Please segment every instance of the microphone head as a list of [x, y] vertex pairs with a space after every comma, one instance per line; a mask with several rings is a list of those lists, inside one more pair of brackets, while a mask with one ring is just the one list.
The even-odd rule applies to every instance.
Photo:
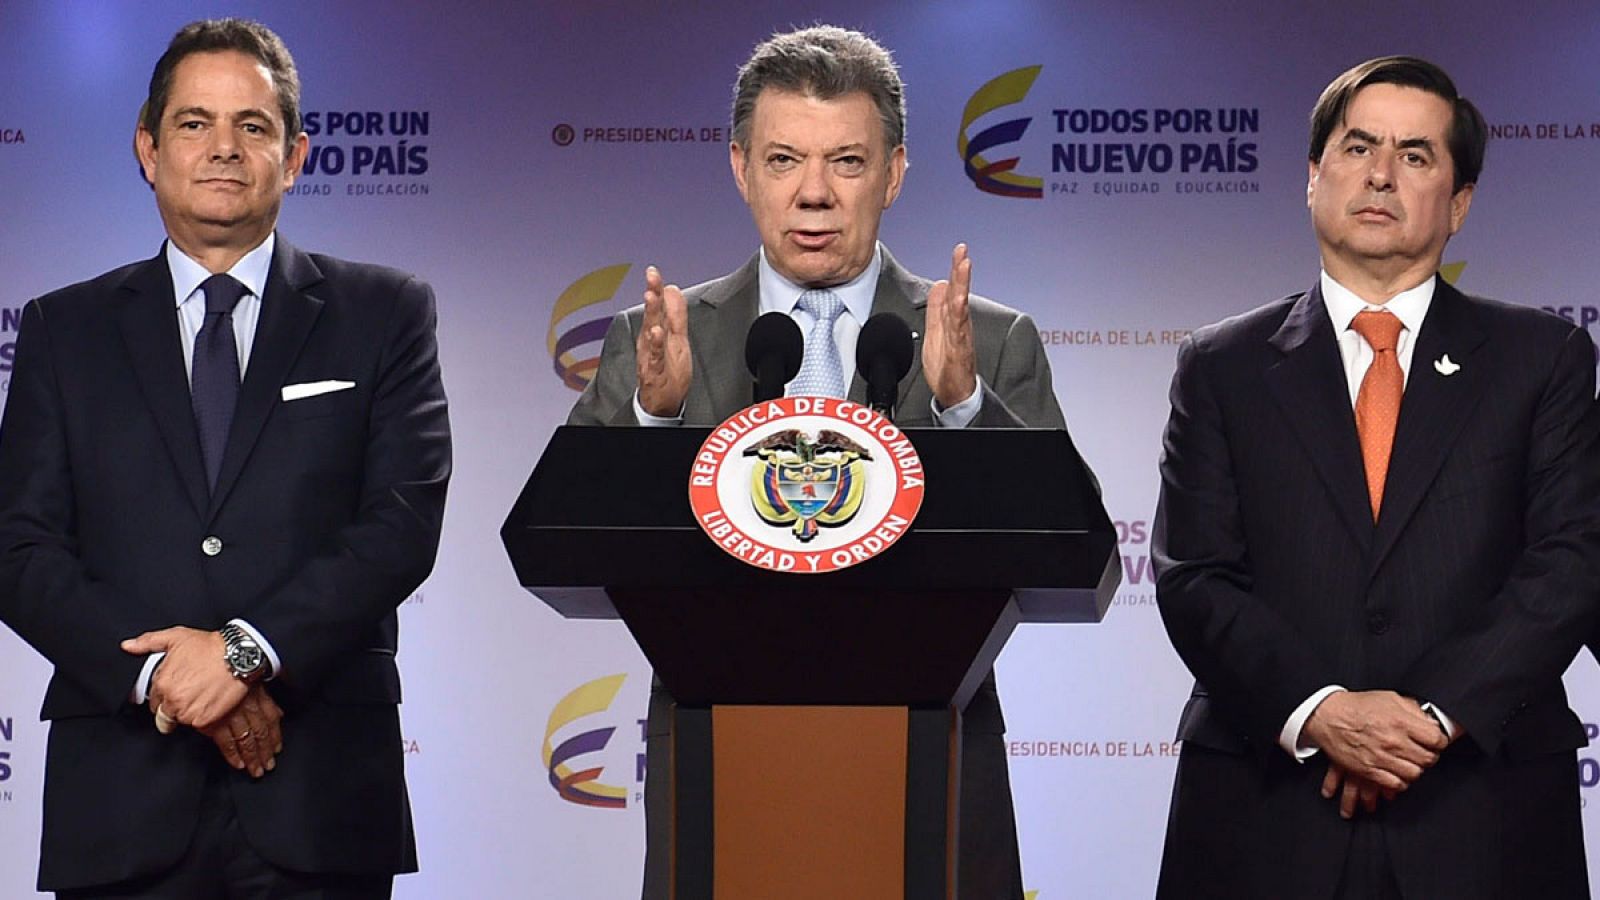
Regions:
[[880, 313], [871, 317], [863, 326], [858, 336], [856, 348], [856, 366], [870, 382], [874, 376], [876, 366], [887, 365], [891, 384], [895, 384], [909, 372], [913, 357], [913, 339], [908, 325], [901, 319], [889, 313]]
[[800, 328], [789, 315], [781, 312], [769, 312], [759, 317], [748, 330], [745, 352], [747, 367], [753, 377], [761, 378], [763, 365], [776, 363], [781, 374], [780, 393], [782, 385], [793, 379], [800, 369], [803, 355], [803, 338]]

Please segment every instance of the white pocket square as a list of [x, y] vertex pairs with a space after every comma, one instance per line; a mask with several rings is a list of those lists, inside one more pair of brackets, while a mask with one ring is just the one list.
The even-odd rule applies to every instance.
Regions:
[[324, 381], [310, 382], [283, 386], [281, 390], [282, 401], [287, 402], [307, 398], [327, 393], [350, 389], [354, 387], [355, 383], [351, 381], [328, 380]]

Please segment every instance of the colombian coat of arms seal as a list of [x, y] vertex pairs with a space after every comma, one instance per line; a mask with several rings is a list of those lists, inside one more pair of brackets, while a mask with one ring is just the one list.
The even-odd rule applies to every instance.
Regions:
[[765, 401], [742, 410], [711, 431], [697, 455], [690, 474], [690, 502], [699, 525], [720, 548], [749, 564], [779, 572], [822, 573], [859, 564], [890, 548], [909, 528], [923, 500], [924, 476], [921, 460], [907, 435], [876, 411], [848, 400], [816, 397], [789, 397]]

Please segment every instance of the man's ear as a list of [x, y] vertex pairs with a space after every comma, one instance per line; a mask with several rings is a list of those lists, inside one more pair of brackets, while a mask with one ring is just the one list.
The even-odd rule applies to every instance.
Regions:
[[1469, 211], [1476, 184], [1468, 184], [1463, 186], [1451, 197], [1450, 208], [1450, 233], [1452, 237], [1462, 227]]
[[748, 205], [749, 199], [747, 179], [747, 166], [748, 158], [745, 149], [737, 142], [730, 142], [729, 149], [729, 160], [733, 176], [741, 196]]
[[141, 123], [137, 126], [134, 138], [134, 153], [139, 162], [144, 178], [150, 185], [154, 185], [156, 159], [158, 151], [155, 136]]
[[905, 174], [908, 166], [907, 155], [905, 145], [901, 144], [892, 151], [888, 160], [889, 174], [883, 206], [885, 210], [889, 209], [897, 198], [903, 186]]
[[298, 176], [303, 170], [309, 149], [309, 138], [305, 132], [301, 132], [295, 139], [285, 159], [284, 184], [285, 191], [291, 187]]

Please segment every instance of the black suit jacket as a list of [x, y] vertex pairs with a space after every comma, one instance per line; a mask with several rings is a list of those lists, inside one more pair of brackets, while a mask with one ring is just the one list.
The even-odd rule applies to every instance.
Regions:
[[1325, 761], [1297, 765], [1275, 742], [1291, 711], [1324, 685], [1393, 690], [1435, 703], [1468, 732], [1432, 770], [1378, 814], [1392, 867], [1407, 897], [1587, 896], [1574, 755], [1585, 736], [1559, 681], [1592, 624], [1600, 575], [1600, 458], [1596, 453], [1595, 352], [1585, 331], [1537, 310], [1465, 296], [1440, 279], [1411, 361], [1379, 520], [1373, 523], [1344, 369], [1319, 288], [1198, 331], [1180, 350], [1161, 467], [1162, 489], [1153, 540], [1159, 606], [1174, 646], [1198, 680], [1178, 732], [1183, 741], [1159, 891], [1168, 897], [1328, 897], [1338, 879], [1353, 828], [1317, 792]]
[[[963, 712], [961, 895], [996, 900], [1021, 896], [1020, 871], [1003, 741], [1004, 721], [992, 671]], [[712, 427], [752, 402], [751, 379], [744, 361], [745, 338], [759, 311], [758, 256], [732, 274], [685, 290], [694, 376], [685, 402], [684, 425]], [[972, 427], [1067, 427], [1052, 387], [1048, 362], [1035, 326], [1027, 315], [976, 295], [970, 301], [978, 373], [984, 383], [982, 407]], [[636, 337], [644, 315], [641, 305], [616, 316], [606, 334], [599, 370], [568, 418], [571, 425], [637, 425], [632, 403], [637, 385], [635, 355]], [[911, 369], [899, 384], [895, 421], [902, 426], [933, 427], [932, 394], [921, 369], [920, 336], [924, 333], [927, 295], [932, 282], [908, 272], [885, 250], [871, 314], [891, 313], [903, 319], [918, 336]], [[649, 833], [645, 897], [666, 897], [666, 807], [650, 787], [665, 784], [670, 696], [663, 690], [653, 690], [648, 725], [647, 828]], [[848, 398], [864, 404], [867, 386], [859, 373], [851, 381]]]
[[[169, 270], [163, 254], [39, 298], [25, 308], [0, 443], [0, 617], [56, 667], [41, 712], [50, 723], [39, 887], [48, 890], [100, 884], [159, 871], [179, 859], [192, 833], [207, 775], [227, 777], [246, 837], [268, 860], [296, 871], [390, 873], [416, 869], [399, 742], [395, 607], [427, 576], [435, 555], [450, 464], [448, 421], [436, 354], [434, 298], [427, 285], [396, 271], [301, 252], [279, 237], [216, 490], [207, 491], [189, 396]], [[285, 670], [267, 689], [284, 709], [284, 750], [276, 770], [256, 782], [225, 767], [211, 741], [187, 729], [163, 738], [129, 696], [143, 661], [117, 648], [125, 637], [177, 624], [212, 630], [233, 617], [245, 618], [273, 643]], [[284, 402], [283, 386], [329, 380], [354, 381], [350, 389]], [[209, 535], [221, 539], [222, 552], [208, 557], [200, 547]]]

